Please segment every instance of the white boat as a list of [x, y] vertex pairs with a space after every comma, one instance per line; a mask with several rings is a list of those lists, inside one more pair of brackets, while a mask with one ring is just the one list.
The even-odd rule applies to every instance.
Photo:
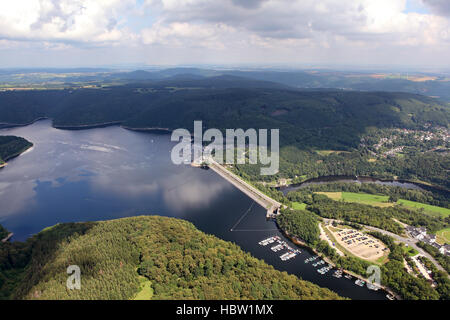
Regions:
[[355, 285], [356, 283], [357, 285], [362, 287], [363, 285], [364, 287], [365, 281], [358, 279], [355, 281]]
[[377, 291], [381, 288], [371, 283], [367, 283], [367, 285], [368, 289], [372, 290]]

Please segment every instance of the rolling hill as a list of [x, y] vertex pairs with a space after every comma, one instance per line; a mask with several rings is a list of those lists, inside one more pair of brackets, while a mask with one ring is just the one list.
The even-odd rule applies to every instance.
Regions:
[[[60, 224], [46, 229], [34, 236], [25, 243], [12, 243], [0, 244], [0, 296], [4, 298], [27, 299], [133, 299], [137, 297], [143, 299], [341, 299], [337, 294], [291, 275], [276, 270], [272, 267], [244, 252], [236, 245], [199, 231], [190, 223], [179, 219], [155, 216], [141, 216], [115, 220], [96, 222]], [[81, 290], [66, 290], [67, 275], [66, 270], [69, 265], [79, 265], [81, 272]]]

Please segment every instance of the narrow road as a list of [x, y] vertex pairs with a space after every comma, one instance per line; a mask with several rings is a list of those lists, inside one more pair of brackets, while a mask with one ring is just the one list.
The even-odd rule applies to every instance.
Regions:
[[374, 227], [364, 225], [365, 228], [370, 230], [379, 232], [383, 234], [388, 235], [397, 240], [404, 243], [418, 251], [421, 254], [426, 257], [435, 265], [437, 269], [447, 273], [445, 269], [427, 252], [415, 244], [419, 241], [417, 239], [413, 239], [408, 237], [403, 237], [388, 231]]

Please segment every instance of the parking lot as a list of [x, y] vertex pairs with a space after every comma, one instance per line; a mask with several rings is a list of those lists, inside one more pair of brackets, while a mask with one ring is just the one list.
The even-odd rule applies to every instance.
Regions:
[[354, 255], [367, 260], [375, 260], [383, 256], [388, 254], [389, 250], [381, 241], [373, 237], [356, 230], [352, 229], [336, 229], [333, 231], [334, 228], [329, 228], [338, 243], [351, 253]]

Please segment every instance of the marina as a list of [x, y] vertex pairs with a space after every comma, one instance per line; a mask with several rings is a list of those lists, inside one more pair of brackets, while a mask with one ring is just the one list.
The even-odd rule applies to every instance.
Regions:
[[333, 276], [337, 278], [341, 278], [343, 273], [344, 272], [340, 269], [338, 270], [336, 270], [333, 275]]
[[285, 249], [288, 251], [279, 256], [282, 261], [286, 261], [291, 259], [298, 255], [301, 251], [297, 249], [294, 249], [291, 247], [284, 241], [278, 236], [273, 236], [268, 238], [267, 238], [258, 242], [259, 245], [263, 246], [267, 246], [268, 244], [277, 243], [277, 245], [271, 247], [272, 252], [278, 252]]
[[321, 275], [322, 273], [322, 275], [327, 273], [328, 272], [333, 268], [331, 267], [333, 266], [329, 265], [325, 267], [323, 267], [317, 270]]
[[314, 267], [315, 267], [325, 264], [325, 261], [321, 260], [318, 262], [311, 265]]
[[309, 263], [310, 262], [314, 261], [318, 258], [320, 257], [316, 255], [315, 256], [308, 258], [304, 260], [305, 264]]

